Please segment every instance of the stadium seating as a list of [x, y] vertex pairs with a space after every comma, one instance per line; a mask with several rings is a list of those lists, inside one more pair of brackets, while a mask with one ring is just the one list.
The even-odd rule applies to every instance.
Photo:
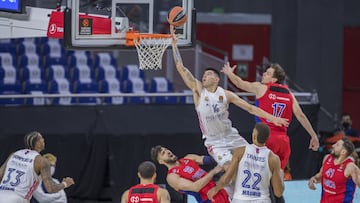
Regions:
[[[18, 54], [40, 54], [41, 50], [40, 48], [35, 41], [36, 40], [23, 40], [22, 42], [18, 44], [17, 51]], [[31, 39], [33, 39], [32, 37]]]
[[[149, 87], [149, 92], [154, 93], [166, 93], [173, 92], [173, 86], [171, 82], [167, 79], [164, 77], [155, 77], [151, 79]], [[173, 104], [177, 103], [177, 97], [175, 96], [156, 96], [158, 97], [153, 97], [151, 100], [152, 103], [158, 103], [162, 104], [167, 103]]]
[[[65, 95], [69, 94], [70, 95], [71, 94], [70, 90], [72, 89], [71, 84], [66, 78], [59, 78], [48, 82], [48, 93], [53, 94], [65, 94]], [[74, 101], [74, 99], [70, 97], [62, 97], [58, 98], [52, 98], [48, 100], [49, 104], [64, 105], [69, 105], [73, 103]]]
[[143, 70], [139, 69], [138, 65], [127, 65], [122, 67], [123, 71], [122, 72], [122, 79], [123, 81], [128, 80], [132, 78], [140, 78], [144, 80], [145, 79], [145, 75]]
[[[73, 88], [72, 93], [79, 93], [77, 94], [86, 93], [98, 93], [98, 84], [94, 82], [96, 81], [90, 80], [89, 82], [85, 83], [84, 83], [79, 80], [73, 82]], [[88, 104], [86, 105], [94, 104], [98, 104], [101, 102], [99, 98], [93, 97], [79, 97], [75, 99], [75, 103], [80, 104]]]
[[[123, 66], [118, 69], [116, 59], [111, 52], [99, 52], [95, 53], [87, 51], [73, 51], [65, 50], [60, 40], [42, 37], [40, 38], [23, 38], [0, 40], [0, 83], [2, 87], [0, 94], [48, 94], [97, 93], [136, 93], [157, 92], [162, 93], [173, 92], [172, 83], [165, 78], [157, 77], [150, 79], [146, 79], [144, 71], [139, 69], [138, 65], [132, 64]], [[10, 105], [14, 104], [55, 105], [84, 104], [97, 104], [102, 101], [105, 104], [148, 103], [176, 103], [178, 99], [175, 97], [160, 97], [146, 98], [142, 96], [135, 97], [109, 97], [104, 99], [92, 97], [84, 97], [74, 98], [68, 97], [53, 99], [54, 98], [45, 99], [40, 97], [36, 97], [32, 99], [17, 99], [1, 100], [0, 104]]]
[[43, 42], [42, 49], [42, 54], [47, 57], [52, 58], [59, 58], [63, 57], [64, 53], [64, 49], [62, 45], [60, 44], [59, 40], [55, 39], [48, 39], [48, 41], [44, 43]]
[[12, 84], [18, 81], [18, 75], [16, 70], [14, 66], [0, 66], [0, 81], [1, 81], [6, 84]]
[[[139, 78], [131, 78], [129, 79], [124, 81], [123, 84], [123, 92], [128, 93], [145, 93], [147, 88], [146, 89], [146, 84], [143, 79]], [[135, 96], [133, 97], [129, 97], [126, 102], [129, 103], [149, 103], [150, 101], [150, 99], [146, 97], [140, 96]]]
[[[99, 81], [99, 92], [102, 93], [121, 93], [121, 87], [120, 82], [118, 79], [114, 78], [110, 78], [106, 79]], [[123, 104], [124, 102], [124, 98], [122, 97], [106, 97], [103, 99], [103, 103], [108, 104]]]
[[112, 65], [116, 67], [116, 59], [109, 53], [98, 53], [95, 55], [95, 59], [94, 66], [97, 67], [105, 65]]
[[70, 69], [70, 75], [71, 81], [79, 81], [82, 83], [90, 83], [94, 78], [94, 72], [93, 74], [89, 66], [85, 65], [78, 65], [80, 66], [76, 66]]
[[[40, 81], [29, 80], [31, 79], [28, 80], [23, 82], [23, 93], [28, 94], [35, 95], [39, 95], [43, 94], [47, 92], [46, 84], [42, 80]], [[29, 105], [45, 105], [45, 99], [40, 97], [37, 97], [33, 98], [27, 98], [25, 99], [25, 103]]]
[[41, 67], [42, 63], [42, 60], [37, 53], [29, 53], [21, 55], [18, 58], [18, 67], [32, 66], [36, 66]]
[[120, 72], [114, 66], [110, 65], [105, 65], [98, 67], [94, 69], [94, 72], [96, 80], [99, 81], [103, 80], [116, 78], [120, 78]]
[[68, 65], [71, 67], [82, 65], [86, 65], [90, 67], [94, 66], [93, 65], [93, 62], [91, 58], [89, 53], [85, 51], [76, 51], [72, 52], [69, 52], [68, 55]]
[[50, 65], [45, 71], [45, 78], [48, 82], [49, 81], [61, 78], [70, 78], [70, 74], [68, 69], [65, 66], [61, 65]]
[[[22, 87], [19, 81], [11, 84], [5, 84], [2, 82], [0, 82], [0, 94], [3, 95], [17, 95], [22, 94]], [[0, 99], [0, 105], [20, 105], [24, 104], [24, 99], [22, 98], [7, 98], [5, 99]]]
[[25, 81], [29, 80], [31, 84], [32, 83], [39, 83], [43, 82], [44, 78], [44, 71], [40, 71], [42, 70], [37, 66], [31, 65], [30, 66], [26, 66], [23, 68], [19, 69], [19, 73], [21, 80], [21, 81]]
[[13, 66], [15, 67], [16, 65], [15, 60], [16, 54], [9, 53], [5, 52], [0, 52], [0, 66]]
[[17, 53], [17, 48], [15, 44], [14, 44], [12, 40], [7, 40], [1, 39], [0, 42], [0, 53], [8, 53], [15, 56]]
[[187, 93], [192, 95], [188, 96], [180, 96], [179, 103], [182, 104], [192, 104], [194, 103], [193, 99], [192, 92], [191, 90], [183, 90], [183, 93]]

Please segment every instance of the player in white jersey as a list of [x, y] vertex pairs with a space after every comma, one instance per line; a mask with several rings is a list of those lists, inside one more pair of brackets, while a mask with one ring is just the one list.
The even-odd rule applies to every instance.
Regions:
[[51, 193], [57, 192], [74, 184], [73, 178], [68, 177], [64, 178], [61, 183], [58, 184], [53, 181], [50, 174], [50, 165], [48, 161], [39, 154], [45, 147], [45, 143], [41, 134], [37, 132], [31, 132], [24, 137], [25, 149], [19, 150], [10, 155], [6, 161], [0, 168], [0, 203], [28, 203], [32, 196], [32, 194], [42, 180], [48, 192]]
[[[67, 203], [67, 199], [66, 194], [64, 190], [60, 190], [59, 192], [53, 193], [48, 193], [45, 188], [43, 183], [41, 181], [40, 183], [36, 190], [34, 191], [32, 201], [30, 202], [43, 203]], [[57, 161], [57, 157], [51, 153], [47, 153], [42, 156], [47, 159], [49, 161], [50, 165], [50, 173], [54, 182], [59, 183], [61, 182], [57, 179], [53, 177], [55, 170]]]
[[240, 147], [244, 147], [248, 142], [242, 137], [241, 137], [236, 129], [232, 127], [232, 123], [229, 117], [228, 107], [230, 103], [232, 103], [250, 113], [269, 120], [275, 124], [280, 126], [283, 125], [287, 126], [289, 124], [285, 119], [277, 118], [254, 106], [249, 104], [234, 93], [218, 86], [220, 80], [219, 71], [212, 68], [207, 68], [204, 73], [201, 82], [195, 78], [187, 68], [183, 64], [176, 42], [176, 38], [174, 34], [172, 45], [173, 49], [173, 54], [177, 70], [181, 76], [188, 88], [192, 90], [195, 105], [199, 119], [200, 125], [208, 152], [214, 158], [218, 164], [222, 166], [231, 161], [231, 150]]
[[228, 169], [218, 182], [216, 187], [209, 191], [208, 194], [209, 199], [212, 199], [213, 195], [235, 178], [235, 189], [232, 201], [232, 203], [238, 203], [242, 202], [253, 203], [271, 203], [270, 192], [270, 186], [272, 186], [274, 191], [275, 196], [280, 197], [284, 190], [283, 178], [282, 170], [280, 170], [280, 161], [279, 157], [266, 147], [265, 144], [269, 137], [270, 129], [265, 123], [257, 123], [253, 129], [252, 138], [253, 144], [248, 145], [244, 148], [239, 148], [234, 151], [233, 157]]

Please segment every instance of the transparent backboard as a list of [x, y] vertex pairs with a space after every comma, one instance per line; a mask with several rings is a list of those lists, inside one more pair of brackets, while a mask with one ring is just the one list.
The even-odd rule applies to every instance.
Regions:
[[175, 6], [181, 6], [187, 11], [188, 21], [183, 26], [176, 29], [179, 39], [178, 46], [191, 46], [194, 34], [192, 29], [195, 22], [195, 12], [193, 6], [193, 0], [68, 0], [65, 12], [64, 25], [64, 43], [66, 48], [118, 48], [116, 47], [124, 48], [126, 41], [126, 31], [137, 31], [141, 33], [162, 34], [170, 33], [167, 18], [168, 11]]

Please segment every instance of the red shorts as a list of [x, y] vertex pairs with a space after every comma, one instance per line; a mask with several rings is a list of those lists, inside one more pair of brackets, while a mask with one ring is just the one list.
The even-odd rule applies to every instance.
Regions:
[[212, 203], [230, 203], [229, 198], [227, 192], [223, 189], [219, 191], [213, 198]]
[[[215, 194], [212, 201], [210, 202], [215, 203], [230, 203], [230, 202], [228, 194], [225, 189], [222, 189]], [[211, 201], [207, 199], [207, 194], [209, 190], [216, 186], [215, 182], [211, 181], [200, 190], [199, 193], [198, 193], [204, 203], [206, 202], [207, 203]]]
[[281, 164], [281, 169], [285, 169], [286, 166], [289, 160], [290, 154], [291, 154], [290, 143], [288, 135], [285, 132], [271, 131], [270, 134], [268, 141], [266, 142], [266, 146], [273, 152], [279, 156]]

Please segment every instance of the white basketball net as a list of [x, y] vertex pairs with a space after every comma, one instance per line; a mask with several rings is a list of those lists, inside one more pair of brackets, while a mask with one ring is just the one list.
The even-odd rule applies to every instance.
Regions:
[[162, 58], [164, 53], [166, 49], [170, 44], [171, 42], [171, 38], [142, 38], [138, 41], [139, 40], [134, 40], [135, 45], [137, 50], [139, 61], [139, 68], [147, 70], [148, 69], [156, 70], [162, 68]]

